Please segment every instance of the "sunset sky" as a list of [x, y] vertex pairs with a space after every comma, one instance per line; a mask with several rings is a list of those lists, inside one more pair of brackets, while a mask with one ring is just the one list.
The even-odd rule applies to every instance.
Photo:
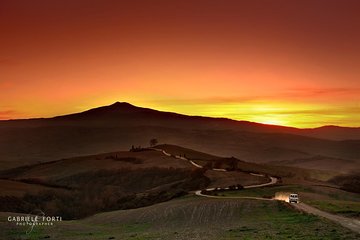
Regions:
[[129, 102], [135, 105], [186, 114], [222, 117], [273, 124], [302, 127], [315, 127], [325, 125], [360, 126], [360, 1], [334, 0], [188, 0], [141, 0], [50, 0], [0, 0], [0, 119], [46, 117], [82, 111], [94, 107], [111, 104], [116, 101]]

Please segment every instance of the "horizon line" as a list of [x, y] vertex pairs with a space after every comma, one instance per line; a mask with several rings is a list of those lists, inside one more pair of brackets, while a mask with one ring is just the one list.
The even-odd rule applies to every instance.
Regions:
[[325, 125], [321, 125], [317, 127], [304, 127], [306, 128], [284, 125], [270, 124], [253, 121], [245, 120], [240, 120], [227, 117], [205, 116], [207, 115], [193, 115], [176, 112], [169, 111], [165, 111], [152, 108], [139, 106], [133, 104], [129, 102], [123, 101], [116, 101], [112, 103], [112, 104], [99, 106], [97, 107], [89, 108], [82, 111], [52, 116], [46, 117], [38, 117], [22, 118], [18, 118], [0, 119], [0, 122], [7, 121], [19, 121], [32, 120], [51, 119], [59, 117], [62, 117], [75, 114], [79, 114], [84, 113], [91, 110], [100, 108], [105, 107], [109, 107], [118, 104], [127, 104], [133, 107], [138, 108], [149, 109], [155, 111], [167, 113], [173, 113], [185, 116], [194, 117], [200, 117], [218, 119], [224, 119], [232, 121], [252, 123], [262, 125], [278, 127], [290, 128], [297, 129], [315, 129], [327, 127], [351, 128], [360, 128], [360, 126], [343, 126], [331, 124]]

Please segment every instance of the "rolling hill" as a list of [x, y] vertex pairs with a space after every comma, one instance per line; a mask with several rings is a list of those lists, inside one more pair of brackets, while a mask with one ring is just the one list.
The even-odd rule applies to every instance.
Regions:
[[336, 171], [344, 173], [350, 172], [356, 169], [357, 164], [360, 164], [355, 160], [347, 160], [322, 156], [314, 156], [307, 158], [303, 158], [288, 160], [275, 162], [271, 162], [271, 164], [282, 166], [291, 166], [304, 168], [311, 169], [320, 169], [326, 171]]
[[[329, 239], [350, 240], [359, 238], [359, 234], [353, 232], [325, 219], [295, 211], [284, 203], [273, 201], [207, 199], [196, 197], [187, 197], [137, 209], [115, 211], [97, 214], [86, 219], [60, 222], [53, 227], [40, 226], [34, 229], [30, 236], [34, 239], [59, 239], [74, 240], [91, 239], [95, 240], [106, 239], [139, 239], [190, 240], [200, 239], [219, 240], [254, 239], [258, 240], [265, 239]], [[20, 231], [26, 227], [18, 228], [16, 231], [4, 222], [0, 222], [1, 231], [0, 238], [5, 239], [22, 239], [29, 236]], [[6, 218], [8, 214], [0, 213], [0, 218]]]
[[[62, 216], [63, 222], [56, 223], [56, 228], [37, 227], [30, 235], [35, 239], [44, 238], [67, 239], [132, 239], [154, 237], [161, 239], [187, 239], [191, 236], [204, 237], [208, 239], [217, 239], [221, 236], [227, 239], [237, 239], [241, 236], [257, 236], [261, 239], [271, 236], [278, 240], [281, 231], [281, 239], [287, 239], [294, 234], [304, 239], [310, 236], [320, 236], [328, 238], [335, 235], [340, 239], [356, 239], [356, 234], [323, 219], [296, 211], [292, 207], [281, 202], [268, 200], [275, 192], [284, 189], [290, 189], [294, 192], [300, 191], [303, 199], [309, 201], [322, 199], [333, 203], [333, 198], [344, 200], [358, 199], [358, 195], [338, 189], [348, 179], [340, 178], [332, 184], [321, 178], [329, 173], [314, 170], [247, 162], [233, 157], [222, 157], [175, 145], [162, 144], [149, 148], [135, 148], [128, 151], [118, 151], [93, 155], [81, 156], [34, 164], [0, 171], [0, 218], [9, 214], [18, 215], [38, 208], [50, 215]], [[268, 175], [278, 177], [277, 184], [271, 187], [253, 188], [229, 192], [229, 194], [245, 194], [250, 196], [258, 194], [268, 201], [239, 199], [203, 199], [191, 194], [200, 189], [233, 186], [239, 184], [244, 186], [261, 184], [269, 181]], [[24, 233], [18, 227], [15, 235], [14, 227], [1, 220], [0, 225], [1, 231], [0, 238], [9, 239], [21, 239]], [[204, 167], [193, 166], [192, 161]], [[220, 171], [231, 167], [233, 171]], [[351, 200], [346, 203], [355, 205]], [[324, 202], [313, 203], [320, 205]], [[178, 156], [187, 157], [182, 159]]]
[[[253, 163], [246, 163], [237, 159], [239, 168], [231, 172], [218, 172], [214, 170], [205, 168], [201, 169], [194, 166], [189, 160], [176, 158], [173, 152], [169, 156], [158, 150], [146, 148], [129, 151], [124, 151], [77, 157], [41, 163], [0, 171], [0, 211], [8, 211], [25, 213], [32, 208], [40, 208], [49, 213], [62, 215], [65, 219], [79, 219], [100, 212], [112, 210], [135, 208], [169, 200], [199, 189], [205, 189], [206, 187], [219, 186], [226, 187], [234, 185], [254, 185], [269, 182], [269, 177], [249, 174], [249, 172], [257, 172], [261, 171], [286, 177], [291, 175], [289, 170], [276, 171], [276, 167], [267, 168]], [[179, 151], [193, 154], [194, 161], [204, 160], [203, 156], [209, 156], [208, 161], [217, 160], [226, 163], [228, 158], [222, 158], [173, 145], [164, 145], [157, 148], [166, 147], [173, 151]]]
[[252, 162], [261, 162], [284, 161], [296, 159], [309, 158], [320, 155], [328, 157], [353, 161], [358, 166], [360, 151], [360, 137], [360, 128], [325, 127], [316, 129], [300, 129], [267, 125], [243, 121], [236, 121], [228, 119], [190, 116], [137, 107], [130, 104], [117, 102], [111, 105], [92, 109], [84, 112], [44, 119], [33, 119], [0, 121], [0, 169], [4, 169], [24, 165], [50, 161], [63, 158], [129, 149], [131, 145], [140, 146], [147, 146], [150, 138], [156, 138], [162, 143], [176, 144], [220, 156], [232, 156]]
[[[174, 145], [159, 145], [154, 148], [146, 148], [76, 157], [18, 167], [0, 171], [0, 211], [14, 211], [25, 213], [32, 208], [41, 208], [52, 214], [59, 214], [68, 219], [79, 219], [100, 212], [112, 210], [136, 208], [170, 200], [196, 190], [212, 187], [226, 187], [238, 185], [246, 186], [251, 185], [256, 185], [269, 182], [269, 176], [276, 176], [283, 184], [319, 184], [333, 186], [322, 179], [326, 174], [318, 171], [289, 167], [280, 167], [247, 162], [231, 157], [221, 157]], [[187, 156], [183, 160], [178, 156]]]

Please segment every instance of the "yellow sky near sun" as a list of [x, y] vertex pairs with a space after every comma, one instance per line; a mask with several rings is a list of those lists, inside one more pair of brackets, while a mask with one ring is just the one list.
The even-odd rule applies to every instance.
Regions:
[[[129, 96], [124, 99], [130, 99], [129, 102], [137, 106], [145, 107], [164, 111], [175, 112], [190, 115], [220, 117], [261, 123], [275, 125], [290, 126], [302, 128], [312, 128], [327, 125], [350, 126], [348, 127], [358, 126], [360, 122], [360, 116], [359, 105], [355, 103], [348, 104], [348, 105], [332, 103], [319, 103], [319, 104], [299, 102], [288, 102], [276, 100], [248, 100], [240, 102], [233, 102], [235, 101], [226, 102], [226, 100], [217, 101], [205, 99], [206, 100], [190, 100], [186, 99], [180, 100], [158, 99], [149, 101], [148, 97], [140, 98], [136, 98]], [[116, 96], [96, 99], [85, 101], [83, 105], [79, 105], [73, 112], [83, 111], [98, 106], [108, 105], [116, 101], [122, 101]]]
[[46, 117], [72, 113], [110, 104], [117, 101], [126, 102], [139, 106], [187, 114], [230, 118], [272, 124], [302, 127], [316, 127], [324, 125], [360, 126], [360, 15], [360, 5], [358, 1], [333, 4], [326, 0], [310, 1], [295, 0], [291, 1], [267, 1], [251, 0], [222, 2], [209, 0], [178, 1], [156, 0], [157, 4], [147, 0], [131, 1], [101, 0], [43, 1], [35, 5], [25, 0], [1, 2], [0, 22], [0, 119]]
[[342, 113], [337, 111], [333, 106], [329, 105], [303, 104], [298, 104], [282, 102], [246, 102], [248, 103], [208, 104], [191, 104], [180, 106], [159, 106], [158, 108], [167, 111], [173, 111], [193, 115], [199, 115], [230, 118], [237, 120], [243, 120], [274, 125], [291, 126], [303, 128], [309, 128], [332, 124], [332, 125], [351, 126], [356, 126], [360, 121], [360, 112], [354, 112], [350, 114], [348, 110]]

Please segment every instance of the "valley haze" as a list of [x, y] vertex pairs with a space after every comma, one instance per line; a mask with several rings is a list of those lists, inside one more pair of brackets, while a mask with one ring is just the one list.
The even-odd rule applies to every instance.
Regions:
[[[1, 168], [7, 168], [39, 162], [59, 159], [68, 157], [114, 151], [120, 149], [129, 149], [131, 145], [142, 146], [147, 146], [150, 138], [157, 138], [161, 142], [179, 145], [222, 156], [232, 156], [252, 162], [269, 162], [316, 158], [331, 159], [334, 163], [334, 169], [338, 169], [338, 162], [344, 159], [351, 165], [360, 158], [360, 128], [353, 128], [330, 126], [311, 129], [303, 129], [261, 124], [244, 121], [236, 121], [231, 119], [191, 116], [168, 112], [163, 112], [141, 107], [137, 107], [125, 102], [117, 102], [111, 105], [88, 110], [84, 112], [49, 118], [0, 121], [0, 144]], [[345, 163], [344, 171], [349, 170]]]

